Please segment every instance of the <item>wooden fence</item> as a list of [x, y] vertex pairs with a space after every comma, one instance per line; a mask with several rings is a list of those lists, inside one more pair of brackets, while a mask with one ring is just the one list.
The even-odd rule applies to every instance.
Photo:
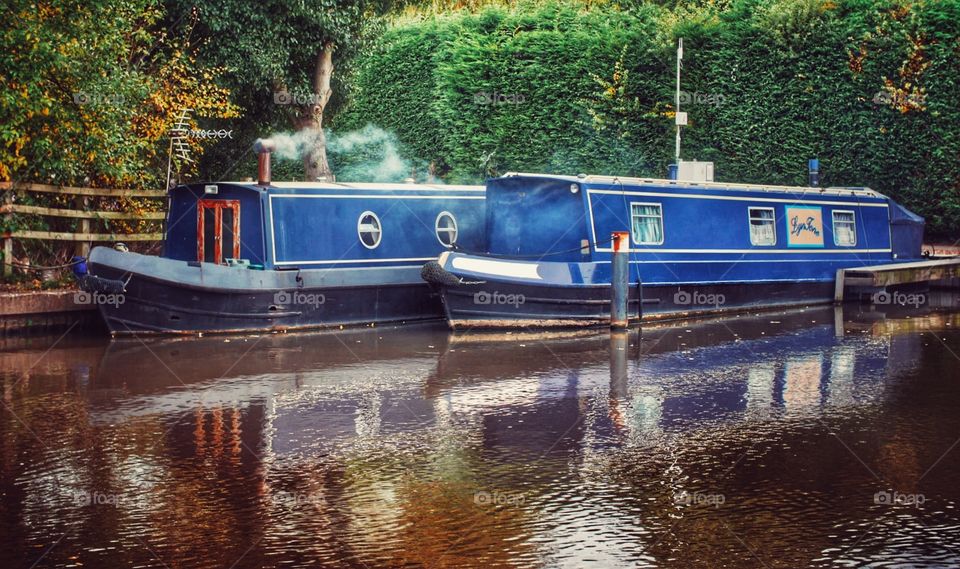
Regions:
[[[24, 183], [0, 182], [0, 190], [6, 190], [4, 200], [0, 207], [0, 213], [7, 219], [17, 214], [76, 219], [80, 220], [80, 232], [68, 232], [25, 230], [4, 231], [2, 235], [3, 241], [3, 276], [11, 275], [13, 264], [13, 240], [18, 239], [76, 242], [76, 255], [88, 256], [92, 242], [142, 241], [163, 241], [163, 232], [123, 234], [91, 232], [91, 220], [145, 220], [162, 221], [165, 217], [164, 211], [137, 213], [89, 210], [90, 198], [141, 198], [162, 199], [167, 197], [167, 193], [160, 190], [126, 190], [61, 186]], [[74, 196], [74, 209], [44, 207], [14, 203], [13, 198], [17, 192], [40, 193], [51, 193]]]

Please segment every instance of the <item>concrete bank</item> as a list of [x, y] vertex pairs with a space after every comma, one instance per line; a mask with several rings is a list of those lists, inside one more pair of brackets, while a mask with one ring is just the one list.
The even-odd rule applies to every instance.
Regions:
[[94, 326], [99, 322], [99, 316], [94, 305], [77, 303], [78, 290], [52, 290], [44, 291], [6, 292], [0, 293], [0, 335], [15, 334], [24, 334], [49, 331], [60, 328], [66, 328], [73, 325]]

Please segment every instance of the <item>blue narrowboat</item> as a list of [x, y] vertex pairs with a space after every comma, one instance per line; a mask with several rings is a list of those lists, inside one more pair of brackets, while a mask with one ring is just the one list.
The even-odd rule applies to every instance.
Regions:
[[422, 264], [457, 243], [467, 247], [483, 247], [484, 186], [306, 182], [271, 182], [268, 151], [262, 150], [258, 181], [183, 185], [171, 190], [163, 255], [151, 256], [99, 246], [91, 252], [81, 285], [93, 292], [111, 291], [112, 302], [97, 303], [112, 334], [224, 332], [302, 329], [443, 318], [441, 305], [432, 289], [419, 278]]
[[457, 247], [424, 266], [423, 278], [440, 289], [448, 321], [453, 328], [484, 327], [590, 325], [610, 322], [612, 232], [630, 232], [628, 316], [648, 319], [832, 301], [837, 269], [917, 260], [921, 253], [924, 220], [875, 190], [856, 187], [792, 187], [694, 181], [595, 176], [570, 176], [511, 173], [487, 182], [486, 248], [479, 252]]

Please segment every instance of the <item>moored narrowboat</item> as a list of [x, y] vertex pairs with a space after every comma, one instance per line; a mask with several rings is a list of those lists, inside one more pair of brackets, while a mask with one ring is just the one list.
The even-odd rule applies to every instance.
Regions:
[[487, 182], [486, 249], [470, 251], [465, 247], [445, 252], [424, 267], [423, 277], [440, 290], [450, 327], [572, 326], [610, 323], [612, 232], [630, 232], [628, 312], [631, 319], [650, 319], [811, 304], [832, 301], [837, 269], [910, 261], [920, 258], [924, 220], [875, 190], [856, 187], [796, 187], [600, 176], [568, 176], [512, 173]]
[[482, 247], [485, 192], [482, 186], [403, 184], [271, 182], [268, 147], [261, 147], [259, 181], [183, 185], [171, 190], [163, 255], [151, 256], [104, 247], [93, 248], [87, 264], [91, 273], [80, 281], [89, 290], [111, 290], [120, 301], [97, 304], [112, 334], [227, 332], [301, 329], [440, 319], [443, 315], [439, 301], [419, 275], [422, 264], [459, 242], [467, 247]]

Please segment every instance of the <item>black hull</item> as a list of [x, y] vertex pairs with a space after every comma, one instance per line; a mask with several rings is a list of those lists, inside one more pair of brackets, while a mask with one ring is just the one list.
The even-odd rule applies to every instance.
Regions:
[[[426, 283], [419, 280], [418, 268], [373, 275], [368, 271], [358, 271], [361, 280], [351, 283], [338, 276], [338, 282], [325, 286], [312, 284], [326, 277], [321, 270], [273, 272], [205, 266], [206, 278], [213, 287], [183, 280], [171, 280], [163, 269], [168, 260], [160, 259], [155, 262], [121, 263], [114, 259], [98, 262], [93, 255], [89, 264], [91, 273], [102, 279], [127, 281], [121, 302], [98, 302], [98, 307], [112, 335], [157, 334], [234, 333], [297, 330], [366, 326], [384, 323], [417, 322], [442, 319], [443, 313], [439, 299]], [[216, 285], [221, 279], [209, 276], [222, 270], [239, 272], [242, 277], [257, 272], [259, 287], [229, 288]], [[384, 281], [384, 274], [389, 274], [396, 282]]]
[[[481, 284], [441, 285], [444, 308], [450, 327], [454, 329], [528, 327], [569, 327], [610, 325], [610, 287], [564, 287], [537, 285], [521, 285], [488, 281]], [[782, 283], [766, 283], [695, 285], [643, 286], [641, 292], [636, 285], [630, 289], [629, 315], [632, 322], [673, 319], [830, 303], [833, 299], [835, 285], [831, 282], [812, 282]], [[502, 296], [494, 300], [493, 291]], [[512, 298], [515, 302], [503, 302]]]

